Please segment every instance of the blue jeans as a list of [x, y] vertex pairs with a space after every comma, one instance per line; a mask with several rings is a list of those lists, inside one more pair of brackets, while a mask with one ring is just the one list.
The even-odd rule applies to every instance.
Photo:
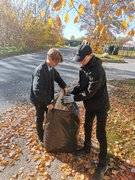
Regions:
[[107, 146], [106, 129], [106, 122], [108, 114], [107, 112], [88, 112], [86, 109], [85, 116], [85, 122], [84, 126], [85, 132], [85, 138], [84, 147], [89, 148], [91, 147], [91, 137], [92, 131], [93, 121], [96, 115], [97, 121], [96, 132], [96, 136], [100, 146], [99, 161], [99, 162], [103, 160], [106, 160], [107, 150]]

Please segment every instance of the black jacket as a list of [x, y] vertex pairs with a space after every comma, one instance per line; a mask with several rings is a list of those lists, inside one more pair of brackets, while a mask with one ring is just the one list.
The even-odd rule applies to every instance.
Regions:
[[83, 101], [85, 107], [87, 111], [91, 112], [100, 111], [108, 111], [110, 108], [108, 93], [107, 91], [106, 78], [105, 72], [102, 66], [102, 61], [98, 58], [94, 56], [93, 56], [89, 63], [82, 67], [81, 66], [81, 70], [79, 72], [79, 80], [78, 84], [71, 93], [75, 95], [74, 98], [75, 101]]
[[54, 98], [54, 80], [62, 89], [66, 87], [66, 84], [62, 79], [59, 74], [56, 70], [55, 68], [52, 68], [50, 72], [48, 69], [48, 67], [46, 63], [47, 62], [40, 64], [34, 71], [32, 75], [32, 81], [30, 97], [31, 102], [36, 106], [37, 105], [47, 105], [51, 104], [51, 102]]

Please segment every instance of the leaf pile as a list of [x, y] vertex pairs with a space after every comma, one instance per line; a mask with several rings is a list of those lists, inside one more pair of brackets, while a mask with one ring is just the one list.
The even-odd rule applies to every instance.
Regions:
[[[47, 153], [45, 149], [39, 144], [36, 132], [35, 117], [35, 110], [33, 106], [28, 102], [24, 102], [16, 105], [4, 113], [0, 115], [1, 126], [0, 131], [0, 176], [2, 179], [13, 180], [17, 179], [20, 180], [50, 180], [48, 179], [57, 180], [91, 180], [91, 177], [95, 170], [98, 160], [99, 147], [95, 135], [96, 122], [94, 120], [92, 145], [93, 145], [91, 154], [80, 158], [73, 158], [73, 155], [70, 153], [59, 153], [55, 154], [51, 153]], [[108, 148], [108, 164], [109, 168], [104, 178], [106, 180], [131, 180], [135, 179], [135, 128], [135, 121], [134, 117], [135, 107], [134, 103], [135, 101], [135, 91], [134, 86], [126, 82], [126, 84], [118, 81], [112, 82], [111, 84], [116, 87], [112, 89], [110, 93], [111, 111], [110, 109], [107, 124]], [[79, 146], [83, 146], [84, 136], [84, 131], [83, 127], [84, 121], [84, 110], [83, 106], [79, 103], [80, 117], [81, 123], [78, 138], [78, 142]]]

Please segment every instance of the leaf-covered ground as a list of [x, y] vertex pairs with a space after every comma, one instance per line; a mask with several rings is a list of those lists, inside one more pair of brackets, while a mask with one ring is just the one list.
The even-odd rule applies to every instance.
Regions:
[[[0, 115], [0, 123], [1, 121], [0, 130], [0, 180], [12, 180], [16, 179], [21, 180], [61, 180], [59, 179], [68, 180], [90, 180], [98, 161], [98, 143], [95, 136], [96, 121], [94, 122], [93, 131], [93, 138], [92, 140], [93, 146], [91, 155], [89, 155], [79, 158], [74, 159], [72, 154], [63, 153], [59, 154], [47, 153], [45, 149], [38, 143], [37, 138], [35, 124], [35, 110], [33, 106], [29, 102], [25, 102], [16, 105], [4, 113]], [[109, 112], [107, 123], [108, 151], [108, 170], [104, 177], [105, 180], [135, 180], [135, 80], [127, 81], [112, 81], [108, 83], [112, 86], [110, 93], [111, 110]], [[81, 120], [79, 133], [78, 138], [79, 147], [83, 145], [84, 133], [83, 127], [84, 119], [84, 110], [83, 105], [79, 104], [80, 113], [79, 115]]]

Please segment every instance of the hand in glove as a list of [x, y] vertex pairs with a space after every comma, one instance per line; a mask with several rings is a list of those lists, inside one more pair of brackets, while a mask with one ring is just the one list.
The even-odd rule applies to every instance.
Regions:
[[75, 102], [74, 101], [74, 95], [72, 94], [68, 95], [63, 97], [63, 102], [64, 104], [69, 103]]

